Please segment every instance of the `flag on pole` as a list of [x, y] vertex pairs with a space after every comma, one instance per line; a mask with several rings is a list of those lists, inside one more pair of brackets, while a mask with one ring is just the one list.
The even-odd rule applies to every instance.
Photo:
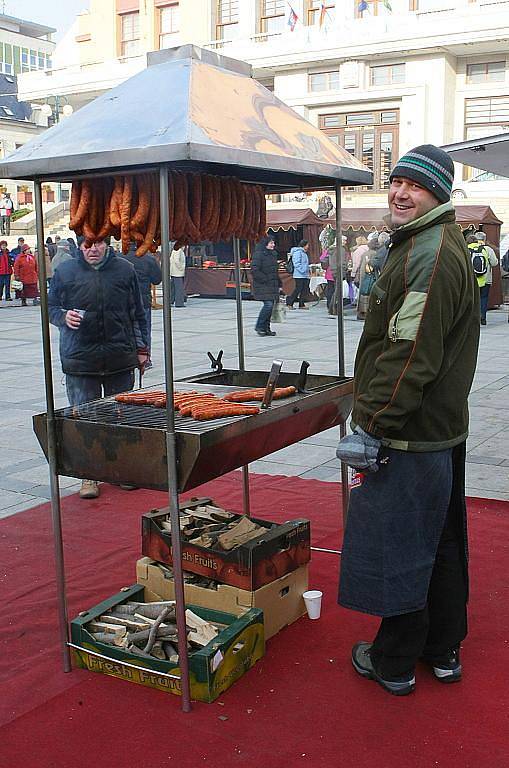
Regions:
[[290, 31], [293, 32], [297, 23], [298, 19], [298, 16], [291, 5], [288, 2], [289, 10], [289, 14], [287, 23], [290, 28]]
[[368, 2], [367, 4], [366, 0], [361, 0], [361, 2], [359, 2], [357, 7], [358, 11], [358, 12], [362, 13], [364, 11], [368, 9]]
[[321, 29], [324, 23], [326, 14], [327, 13], [325, 0], [321, 3], [320, 10], [319, 25], [320, 29]]
[[390, 0], [383, 0], [383, 4], [384, 6], [388, 11], [388, 12], [392, 13], [392, 7], [390, 2], [388, 1]]

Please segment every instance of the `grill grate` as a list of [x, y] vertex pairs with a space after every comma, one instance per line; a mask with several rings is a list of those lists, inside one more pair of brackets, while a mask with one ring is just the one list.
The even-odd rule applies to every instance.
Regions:
[[[57, 412], [57, 416], [78, 420], [109, 425], [151, 428], [162, 430], [166, 428], [166, 410], [143, 405], [134, 405], [119, 403], [112, 398], [107, 398], [76, 406], [67, 407]], [[247, 416], [233, 416], [202, 422], [196, 421], [189, 417], [182, 417], [177, 410], [175, 416], [175, 427], [178, 432], [202, 433], [251, 417]], [[193, 384], [187, 387], [176, 389], [176, 392], [195, 390], [199, 392], [212, 392], [219, 396], [242, 389], [238, 387], [218, 386], [209, 383], [205, 385]], [[272, 402], [271, 408], [280, 406], [301, 399], [302, 395], [297, 395]], [[148, 392], [161, 389], [160, 385], [143, 390]], [[260, 406], [260, 402], [253, 402], [254, 405]]]

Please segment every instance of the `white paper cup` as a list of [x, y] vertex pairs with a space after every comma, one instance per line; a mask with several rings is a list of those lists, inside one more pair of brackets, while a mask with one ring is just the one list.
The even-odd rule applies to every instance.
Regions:
[[320, 616], [321, 608], [322, 592], [318, 590], [310, 590], [303, 593], [303, 597], [306, 607], [309, 619], [318, 619]]

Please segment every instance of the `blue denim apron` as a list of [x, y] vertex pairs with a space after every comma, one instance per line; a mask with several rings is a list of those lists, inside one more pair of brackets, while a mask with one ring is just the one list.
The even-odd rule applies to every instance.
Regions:
[[339, 605], [370, 614], [387, 617], [424, 609], [438, 545], [450, 500], [453, 484], [453, 449], [435, 452], [415, 453], [383, 448], [383, 453], [388, 459], [378, 472], [367, 475], [361, 485], [352, 489], [342, 552], [339, 597]]

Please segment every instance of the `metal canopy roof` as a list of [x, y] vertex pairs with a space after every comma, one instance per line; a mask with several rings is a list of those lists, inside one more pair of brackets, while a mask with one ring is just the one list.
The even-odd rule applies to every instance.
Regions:
[[453, 161], [462, 163], [480, 169], [488, 171], [504, 176], [509, 176], [509, 133], [505, 133], [478, 139], [474, 139], [444, 146], [441, 148], [449, 153]]
[[40, 136], [30, 141], [0, 164], [0, 178], [69, 180], [84, 173], [142, 168], [168, 162], [191, 169], [196, 168], [219, 174], [233, 174], [246, 181], [259, 182], [274, 190], [289, 188], [319, 189], [331, 187], [337, 179], [344, 185], [372, 184], [372, 173], [347, 152], [250, 76], [251, 69], [248, 65], [190, 45], [149, 55], [148, 68], [93, 101]]

